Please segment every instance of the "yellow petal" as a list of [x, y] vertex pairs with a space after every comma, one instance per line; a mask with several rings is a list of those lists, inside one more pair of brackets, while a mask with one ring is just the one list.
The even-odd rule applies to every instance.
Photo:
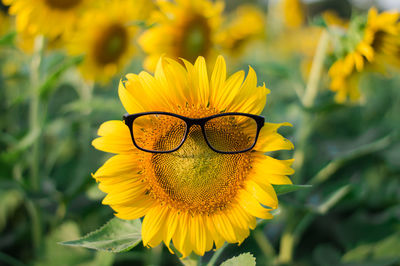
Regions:
[[374, 51], [372, 47], [368, 45], [363, 42], [362, 41], [359, 45], [358, 43], [357, 49], [359, 52], [367, 58], [369, 62], [372, 62], [374, 59]]
[[213, 217], [214, 216], [204, 216], [208, 231], [212, 237], [214, 241], [216, 248], [217, 249], [221, 248], [225, 242], [225, 240], [217, 230], [214, 224]]
[[93, 176], [98, 179], [105, 177], [110, 177], [122, 175], [129, 173], [133, 175], [141, 173], [141, 168], [140, 168], [137, 156], [129, 154], [120, 154], [112, 157], [105, 162], [103, 166], [99, 168]]
[[273, 217], [271, 213], [270, 215], [270, 210], [263, 207], [260, 204], [253, 196], [253, 195], [249, 193], [245, 190], [241, 190], [239, 193], [238, 198], [238, 202], [243, 208], [246, 212], [256, 217], [264, 219], [272, 219]]
[[232, 206], [227, 215], [236, 226], [241, 228], [244, 229], [248, 229], [249, 227], [248, 222], [246, 218], [239, 208], [242, 208], [239, 206]]
[[210, 101], [213, 106], [215, 106], [216, 97], [219, 92], [223, 90], [223, 88], [226, 78], [226, 64], [224, 59], [222, 56], [218, 56], [211, 76]]
[[199, 255], [203, 256], [206, 250], [206, 235], [205, 226], [202, 219], [201, 215], [193, 215], [195, 216], [189, 218], [191, 221], [191, 227], [189, 230], [191, 243], [194, 248], [195, 252]]
[[219, 107], [222, 111], [229, 107], [232, 101], [236, 96], [242, 84], [245, 75], [244, 71], [238, 71], [227, 79], [224, 85], [224, 89], [218, 92], [215, 99], [215, 106]]
[[187, 244], [189, 242], [188, 233], [188, 222], [189, 224], [188, 218], [188, 214], [186, 213], [180, 213], [179, 218], [179, 224], [174, 235], [172, 239], [174, 245], [181, 254], [182, 252], [182, 256], [185, 257], [189, 255], [192, 249], [191, 248], [190, 244], [191, 243]]
[[110, 205], [111, 208], [116, 211], [115, 216], [121, 219], [130, 220], [132, 220], [140, 218], [144, 216], [148, 211], [154, 207], [155, 203], [152, 199], [147, 198], [143, 198], [134, 203], [136, 204], [134, 205], [127, 206], [115, 204], [117, 205]]
[[363, 57], [359, 54], [357, 53], [355, 53], [353, 54], [356, 68], [358, 72], [361, 72], [363, 69], [364, 65], [364, 61]]
[[92, 144], [96, 149], [112, 153], [133, 153], [138, 151], [133, 144], [130, 134], [129, 128], [121, 121], [107, 121], [101, 125], [98, 131], [98, 135], [103, 136], [92, 141]]
[[165, 221], [168, 214], [169, 216], [169, 209], [164, 206], [157, 206], [149, 210], [145, 216], [142, 223], [142, 237], [143, 245], [153, 247], [158, 245], [162, 240], [164, 229]]
[[[118, 91], [119, 97], [126, 111], [131, 114], [143, 112], [145, 111], [145, 110], [140, 102], [139, 104], [138, 98], [133, 95], [135, 95], [131, 89], [128, 90], [125, 86], [123, 81], [120, 81]], [[136, 80], [131, 80], [129, 88], [133, 87], [131, 86], [137, 86], [135, 87], [139, 90], [141, 89], [139, 80], [134, 79]]]
[[233, 243], [237, 242], [237, 239], [236, 239], [234, 230], [231, 223], [225, 216], [223, 212], [212, 215], [212, 220], [214, 224], [215, 228], [221, 235], [225, 240], [231, 243]]
[[167, 229], [168, 230], [165, 230], [164, 242], [168, 249], [170, 249], [171, 253], [173, 253], [171, 249], [170, 248], [170, 243], [172, 238], [175, 233], [178, 226], [179, 220], [178, 214], [177, 211], [170, 210], [170, 214], [167, 218], [168, 220], [166, 221]]
[[291, 167], [293, 163], [294, 159], [284, 160], [279, 160], [268, 156], [262, 155], [261, 155], [256, 158], [255, 164], [254, 162], [253, 166], [255, 171], [260, 175], [265, 175], [265, 179], [269, 174], [278, 175], [291, 175], [295, 172], [294, 171]]
[[128, 186], [129, 187], [123, 187], [117, 186], [119, 187], [112, 189], [114, 190], [105, 191], [108, 189], [104, 189], [104, 192], [108, 193], [106, 197], [103, 199], [102, 203], [106, 205], [124, 205], [128, 206], [128, 205], [133, 203], [138, 200], [138, 199], [146, 196], [146, 187], [140, 182], [136, 182], [132, 184], [124, 184]]
[[204, 106], [208, 106], [209, 98], [209, 90], [210, 92], [208, 76], [207, 72], [207, 68], [204, 57], [200, 56], [201, 57], [198, 57], [194, 65], [194, 69], [196, 77], [196, 81], [198, 82], [198, 98], [197, 102], [202, 104]]
[[254, 150], [265, 152], [275, 151], [280, 150], [289, 150], [294, 148], [293, 144], [288, 140], [281, 136], [277, 131], [281, 126], [293, 126], [289, 123], [280, 123], [276, 124], [272, 123], [265, 123], [260, 132], [258, 140]]
[[257, 183], [251, 180], [247, 180], [246, 183], [246, 190], [254, 196], [257, 200], [259, 202], [265, 206], [267, 206], [273, 209], [276, 209], [278, 205], [278, 201], [277, 196], [273, 188], [270, 184], [264, 183], [263, 184]]

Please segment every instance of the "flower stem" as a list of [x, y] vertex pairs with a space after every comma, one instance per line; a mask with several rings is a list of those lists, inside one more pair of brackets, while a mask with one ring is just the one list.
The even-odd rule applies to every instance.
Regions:
[[42, 246], [42, 232], [41, 219], [41, 215], [38, 207], [33, 201], [28, 199], [25, 205], [28, 213], [30, 217], [30, 221], [32, 229], [31, 233], [32, 235], [33, 248], [36, 254], [40, 252], [39, 251]]
[[325, 60], [330, 39], [327, 30], [323, 30], [319, 42], [312, 64], [311, 70], [307, 84], [305, 92], [303, 96], [302, 101], [303, 105], [308, 108], [312, 107], [318, 92], [318, 87], [321, 77], [323, 66]]
[[292, 230], [285, 230], [281, 238], [280, 247], [280, 251], [278, 260], [280, 264], [287, 264], [291, 262], [292, 261], [294, 245], [294, 236], [291, 231]]
[[[315, 56], [314, 57], [308, 82], [306, 87], [305, 92], [302, 98], [302, 103], [304, 107], [309, 108], [313, 107], [318, 91], [318, 86], [320, 82], [323, 66], [325, 60], [328, 47], [329, 43], [329, 34], [325, 29], [321, 35]], [[313, 127], [314, 121], [312, 114], [303, 110], [301, 122], [302, 125], [299, 130], [298, 133], [296, 149], [294, 155], [294, 167], [296, 171], [295, 180], [297, 183], [301, 183], [303, 178], [303, 166], [306, 159], [305, 156], [306, 155], [305, 150], [310, 136], [313, 131]]]
[[[313, 108], [318, 92], [318, 89], [322, 74], [323, 66], [326, 56], [330, 38], [328, 33], [325, 29], [321, 35], [315, 55], [312, 64], [311, 70], [305, 91], [301, 101], [305, 108]], [[296, 149], [294, 155], [294, 166], [296, 173], [293, 179], [295, 183], [300, 183], [304, 182], [304, 171], [306, 159], [306, 150], [309, 140], [314, 128], [315, 123], [314, 115], [307, 111], [303, 111], [301, 118], [301, 126], [298, 132], [297, 138]], [[280, 245], [279, 263], [286, 264], [291, 263], [293, 259], [294, 249], [300, 235], [295, 233], [299, 218], [304, 216], [295, 209], [289, 209], [288, 217], [290, 218], [289, 222], [286, 227], [281, 238]]]
[[[31, 93], [31, 99], [29, 113], [30, 117], [29, 118], [30, 131], [36, 134], [41, 131], [39, 118], [40, 114], [39, 110], [40, 104], [39, 86], [40, 78], [40, 67], [42, 60], [44, 45], [44, 36], [38, 36], [35, 40], [34, 53], [31, 61], [30, 70], [30, 81], [32, 88]], [[32, 149], [30, 157], [30, 186], [33, 191], [39, 190], [39, 182], [40, 184], [39, 175], [39, 146], [40, 134], [37, 135], [39, 139], [33, 143]]]
[[214, 266], [219, 257], [227, 246], [228, 244], [225, 242], [223, 246], [220, 249], [216, 250], [208, 263], [207, 266]]
[[360, 157], [380, 151], [387, 148], [396, 141], [400, 138], [394, 133], [392, 133], [380, 139], [357, 148], [342, 156], [338, 158], [333, 160], [318, 172], [309, 182], [311, 184], [316, 185], [326, 181], [339, 169], [350, 161]]
[[275, 251], [269, 240], [263, 231], [262, 228], [258, 228], [260, 229], [256, 229], [253, 234], [254, 238], [266, 259], [266, 260], [270, 260], [270, 259], [275, 257]]
[[89, 176], [87, 166], [89, 162], [89, 152], [91, 136], [91, 126], [89, 117], [92, 111], [91, 103], [93, 96], [94, 82], [81, 82], [83, 83], [80, 89], [79, 94], [82, 106], [82, 113], [80, 129], [80, 145], [82, 149], [80, 156], [79, 164], [77, 168], [77, 172], [75, 175], [75, 179], [67, 191], [68, 197], [73, 197], [82, 187]]
[[[40, 187], [39, 172], [40, 157], [41, 127], [41, 122], [40, 120], [41, 114], [39, 109], [41, 105], [40, 100], [39, 84], [40, 82], [40, 68], [43, 56], [44, 46], [45, 40], [43, 36], [39, 36], [35, 38], [34, 53], [31, 61], [30, 68], [31, 97], [29, 109], [29, 118], [30, 134], [37, 135], [37, 140], [33, 143], [30, 155], [30, 189], [35, 192], [39, 191]], [[28, 199], [26, 205], [27, 210], [30, 217], [32, 229], [32, 237], [33, 247], [36, 253], [38, 252], [41, 247], [42, 237], [42, 230], [40, 210], [32, 200]]]

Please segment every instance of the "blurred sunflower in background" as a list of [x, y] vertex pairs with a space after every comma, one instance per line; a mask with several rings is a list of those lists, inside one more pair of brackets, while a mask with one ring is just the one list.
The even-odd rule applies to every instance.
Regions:
[[397, 11], [387, 11], [379, 14], [376, 8], [370, 8], [367, 18], [361, 16], [352, 20], [347, 31], [337, 37], [337, 42], [336, 53], [337, 59], [332, 65], [329, 70], [329, 75], [331, 79], [330, 89], [336, 93], [335, 100], [339, 102], [344, 102], [349, 98], [353, 101], [359, 100], [361, 95], [359, 88], [359, 82], [361, 74], [366, 71], [378, 71], [384, 74], [386, 65], [392, 65], [400, 68], [400, 21], [399, 23], [400, 13]]
[[51, 39], [59, 37], [70, 32], [76, 24], [86, 5], [90, 4], [94, 0], [38, 0], [34, 1], [28, 0], [3, 0], [3, 3], [10, 6], [9, 13], [16, 16], [16, 26], [17, 32], [24, 32], [25, 35], [34, 36], [41, 34]]
[[294, 29], [301, 27], [305, 22], [306, 20], [305, 9], [301, 1], [299, 0], [283, 0], [280, 2], [280, 6], [283, 17], [284, 24], [287, 28]]
[[69, 53], [73, 55], [85, 55], [84, 60], [80, 66], [81, 73], [85, 79], [90, 80], [105, 82], [107, 81], [129, 62], [136, 49], [133, 41], [139, 29], [137, 23], [147, 17], [153, 7], [152, 3], [144, 0], [139, 1], [119, 0], [102, 2], [98, 7], [90, 10], [85, 13], [67, 43]]
[[210, 57], [215, 51], [216, 34], [222, 21], [222, 14], [225, 4], [221, 1], [214, 2], [207, 0], [176, 0], [173, 2], [162, 0], [157, 2], [159, 10], [154, 12], [152, 21], [156, 24], [143, 33], [140, 37], [138, 41], [145, 53], [148, 54], [144, 62], [144, 66], [147, 70], [154, 71], [158, 60], [160, 56], [165, 54], [170, 57], [175, 58], [184, 58], [192, 62], [199, 56]]
[[264, 37], [265, 29], [266, 17], [260, 8], [255, 6], [249, 5], [240, 6], [230, 14], [228, 16], [227, 20], [221, 28], [218, 33], [217, 38], [217, 42], [225, 52], [234, 57], [240, 55], [245, 47], [247, 43], [257, 38]]
[[[307, 13], [306, 6], [299, 0], [282, 0], [272, 7], [276, 14], [272, 16], [276, 17], [271, 31], [275, 31], [275, 35], [272, 41], [272, 51], [274, 52], [278, 51], [281, 58], [283, 57], [290, 60], [299, 56], [301, 60], [300, 66], [302, 76], [304, 80], [308, 79], [315, 53], [324, 29], [323, 27], [309, 24], [307, 22]], [[320, 19], [323, 20], [327, 28], [335, 27], [339, 27], [344, 30], [347, 27], [348, 21], [342, 18], [333, 10], [328, 9], [321, 13], [320, 14]], [[278, 31], [275, 29], [281, 29]]]
[[8, 15], [1, 9], [0, 10], [0, 36], [1, 36], [8, 32], [10, 25], [10, 20]]
[[[129, 128], [121, 121], [109, 121], [102, 124], [98, 131], [99, 138], [93, 141], [93, 146], [102, 151], [118, 154], [109, 159], [93, 176], [100, 183], [99, 188], [107, 194], [102, 203], [109, 205], [116, 211], [115, 215], [120, 218], [130, 220], [144, 217], [142, 227], [142, 239], [145, 246], [155, 247], [162, 241], [171, 250], [171, 239], [175, 248], [186, 258], [192, 251], [201, 255], [215, 247], [220, 248], [225, 241], [232, 243], [242, 243], [249, 235], [249, 230], [256, 227], [256, 218], [272, 219], [271, 211], [277, 208], [278, 200], [275, 192], [271, 184], [292, 184], [287, 175], [294, 174], [291, 165], [293, 160], [278, 160], [264, 154], [268, 152], [293, 148], [293, 144], [281, 136], [277, 131], [279, 127], [290, 125], [286, 123], [275, 124], [266, 122], [262, 129], [257, 143], [252, 151], [234, 154], [223, 154], [215, 152], [207, 145], [198, 126], [191, 127], [185, 142], [178, 150], [172, 153], [153, 153], [140, 151], [133, 145]], [[240, 112], [254, 114], [260, 114], [264, 108], [269, 90], [262, 86], [257, 86], [257, 77], [255, 71], [250, 67], [246, 79], [244, 71], [240, 71], [227, 78], [226, 61], [220, 55], [209, 77], [204, 57], [199, 57], [193, 65], [184, 59], [183, 63], [167, 58], [160, 58], [153, 76], [146, 72], [138, 74], [128, 74], [119, 87], [119, 96], [127, 112], [131, 114], [155, 110], [170, 112], [192, 118], [199, 118], [227, 112]], [[165, 132], [169, 132], [174, 122], [168, 120], [153, 130], [147, 129], [139, 135], [143, 142], [153, 147], [165, 138]], [[239, 125], [235, 124], [236, 130], [231, 131], [233, 143], [240, 143], [247, 140]], [[225, 123], [216, 123], [215, 127], [222, 131], [227, 130]], [[142, 133], [149, 130], [149, 134]]]

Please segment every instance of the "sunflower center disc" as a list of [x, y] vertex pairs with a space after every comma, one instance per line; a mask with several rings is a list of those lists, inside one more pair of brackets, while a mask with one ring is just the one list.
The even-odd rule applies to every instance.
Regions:
[[128, 34], [124, 26], [117, 24], [113, 24], [106, 28], [99, 37], [97, 41], [95, 42], [94, 53], [95, 60], [100, 64], [105, 65], [110, 63], [115, 62], [119, 59], [126, 49], [128, 45]]
[[204, 17], [196, 15], [184, 25], [180, 38], [177, 38], [177, 42], [176, 46], [178, 51], [176, 53], [191, 62], [194, 62], [199, 55], [206, 56], [211, 46], [211, 31], [207, 21]]
[[222, 210], [234, 197], [238, 188], [242, 185], [244, 179], [251, 165], [249, 152], [237, 154], [223, 154], [217, 153], [211, 150], [206, 143], [202, 134], [201, 128], [193, 125], [185, 142], [181, 148], [175, 152], [163, 154], [151, 154], [151, 164], [153, 169], [153, 173], [151, 182], [153, 195], [162, 202], [167, 202], [171, 206], [179, 210], [186, 211], [193, 213], [205, 213], [209, 214], [218, 210]]
[[49, 6], [56, 9], [60, 9], [64, 10], [66, 9], [70, 9], [78, 5], [82, 0], [45, 0], [45, 3]]

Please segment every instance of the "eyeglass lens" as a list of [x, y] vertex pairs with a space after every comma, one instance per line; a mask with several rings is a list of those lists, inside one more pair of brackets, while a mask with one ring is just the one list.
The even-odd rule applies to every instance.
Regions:
[[208, 141], [211, 146], [216, 150], [224, 152], [238, 152], [246, 150], [251, 148], [255, 141], [257, 133], [257, 123], [253, 118], [241, 115], [227, 115], [225, 116], [216, 117], [206, 122], [205, 127], [205, 134]]
[[136, 145], [143, 149], [151, 151], [170, 151], [176, 149], [184, 139], [186, 131], [186, 123], [181, 119], [173, 116], [162, 114], [147, 114], [139, 117], [135, 119], [132, 125], [132, 131]]

